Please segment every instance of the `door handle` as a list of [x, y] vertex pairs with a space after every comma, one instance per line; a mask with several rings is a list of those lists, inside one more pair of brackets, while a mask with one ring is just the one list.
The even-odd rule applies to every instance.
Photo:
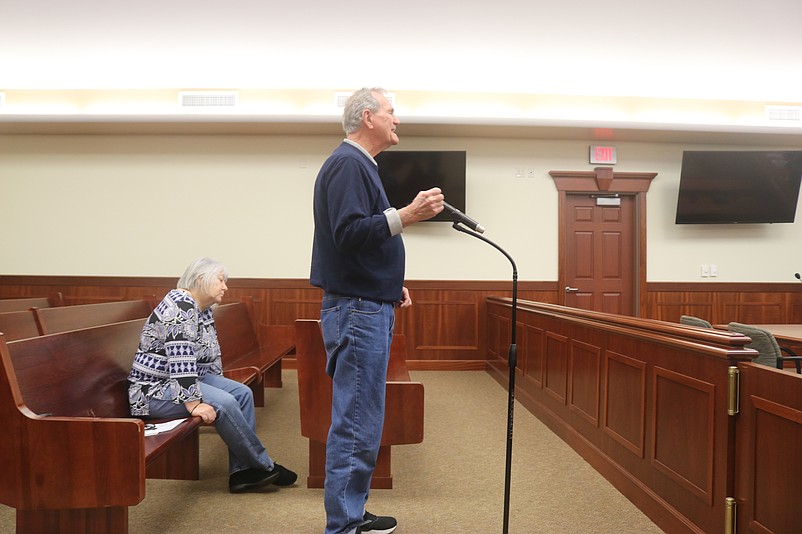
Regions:
[[565, 287], [565, 292], [567, 293], [571, 293], [578, 292], [579, 290], [579, 288], [575, 288], [568, 286]]

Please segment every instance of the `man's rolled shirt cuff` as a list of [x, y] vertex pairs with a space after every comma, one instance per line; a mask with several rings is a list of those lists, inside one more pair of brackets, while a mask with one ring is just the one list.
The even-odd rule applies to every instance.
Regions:
[[391, 207], [383, 212], [387, 220], [388, 225], [390, 232], [392, 236], [397, 235], [403, 232], [403, 227], [400, 216], [395, 208]]

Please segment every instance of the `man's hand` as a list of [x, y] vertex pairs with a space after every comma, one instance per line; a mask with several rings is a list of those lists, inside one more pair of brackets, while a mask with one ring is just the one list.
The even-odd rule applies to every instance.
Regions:
[[436, 187], [426, 191], [420, 191], [412, 202], [406, 207], [397, 210], [403, 226], [406, 227], [417, 222], [429, 219], [443, 211], [444, 196], [440, 188]]
[[408, 307], [412, 305], [412, 301], [407, 287], [402, 287], [402, 296], [401, 300], [396, 303], [396, 307], [403, 308]]

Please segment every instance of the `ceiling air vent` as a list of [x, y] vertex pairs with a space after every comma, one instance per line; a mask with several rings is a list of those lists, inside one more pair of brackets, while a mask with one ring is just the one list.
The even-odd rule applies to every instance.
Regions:
[[234, 107], [237, 103], [237, 92], [209, 91], [189, 91], [179, 93], [179, 102], [181, 107]]
[[766, 114], [766, 118], [770, 121], [794, 121], [798, 122], [802, 121], [802, 107], [798, 106], [766, 106], [765, 110]]

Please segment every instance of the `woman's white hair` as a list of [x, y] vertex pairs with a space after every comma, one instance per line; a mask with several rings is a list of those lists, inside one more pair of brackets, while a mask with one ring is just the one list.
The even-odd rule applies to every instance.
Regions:
[[342, 125], [347, 136], [355, 132], [360, 128], [362, 121], [362, 111], [367, 109], [376, 114], [380, 109], [380, 104], [374, 94], [386, 95], [386, 91], [382, 88], [378, 87], [369, 88], [363, 87], [352, 94], [346, 101], [343, 113]]
[[207, 292], [217, 279], [221, 273], [227, 282], [228, 274], [226, 267], [221, 263], [207, 257], [202, 257], [193, 261], [187, 268], [179, 280], [176, 287], [180, 289], [185, 289], [194, 292], [196, 291]]

